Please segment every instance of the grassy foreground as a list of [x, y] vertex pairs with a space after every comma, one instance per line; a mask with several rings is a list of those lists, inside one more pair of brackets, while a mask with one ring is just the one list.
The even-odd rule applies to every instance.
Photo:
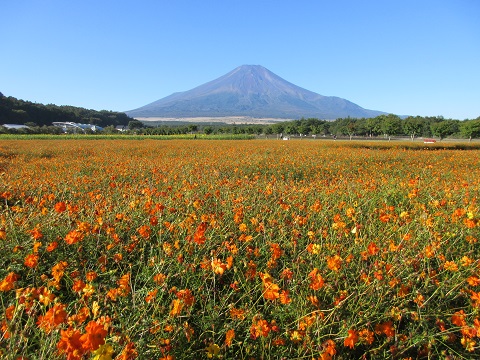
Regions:
[[439, 358], [458, 359], [480, 357], [480, 253], [479, 246], [480, 150], [426, 149], [420, 145], [411, 149], [356, 142], [294, 141], [81, 140], [2, 140], [0, 148], [0, 357], [7, 359], [190, 359], [213, 358], [236, 359], [276, 359]]

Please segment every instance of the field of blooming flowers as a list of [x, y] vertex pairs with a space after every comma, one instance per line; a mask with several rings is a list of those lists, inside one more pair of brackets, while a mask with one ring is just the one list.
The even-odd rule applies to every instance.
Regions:
[[442, 358], [451, 359], [480, 357], [480, 212], [480, 150], [426, 149], [421, 145], [405, 147], [354, 142], [325, 141], [83, 140], [4, 140], [0, 144], [0, 358], [8, 359], [270, 359]]

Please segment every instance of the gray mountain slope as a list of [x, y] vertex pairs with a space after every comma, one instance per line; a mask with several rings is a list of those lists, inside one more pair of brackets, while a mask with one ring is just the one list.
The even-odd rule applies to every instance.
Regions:
[[126, 111], [126, 114], [132, 117], [205, 117], [248, 116], [258, 118], [281, 118], [292, 119], [313, 117], [323, 119], [334, 119], [342, 117], [374, 117], [386, 113], [378, 111], [365, 109], [347, 100], [337, 97], [320, 95], [295, 85], [283, 79], [262, 66], [256, 65], [243, 65], [214, 80], [187, 91], [175, 93], [137, 109]]

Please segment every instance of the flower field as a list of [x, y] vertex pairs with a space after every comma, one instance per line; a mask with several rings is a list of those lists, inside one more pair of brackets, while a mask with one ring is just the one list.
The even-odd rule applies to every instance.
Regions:
[[0, 144], [0, 359], [246, 359], [475, 358], [480, 356], [480, 150], [426, 149], [421, 146], [403, 147], [355, 142], [250, 140], [239, 141], [171, 140], [4, 140]]

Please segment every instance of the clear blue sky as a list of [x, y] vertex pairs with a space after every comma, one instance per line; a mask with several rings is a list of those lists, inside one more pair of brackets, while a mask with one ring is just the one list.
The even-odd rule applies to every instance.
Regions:
[[131, 110], [176, 92], [188, 90], [218, 77], [243, 64], [261, 65], [294, 84], [323, 95], [343, 97], [365, 108], [405, 115], [441, 116], [458, 119], [480, 117], [480, 0], [375, 0], [297, 1], [227, 0], [210, 1], [116, 0], [0, 0], [0, 93], [35, 102], [120, 111]]

